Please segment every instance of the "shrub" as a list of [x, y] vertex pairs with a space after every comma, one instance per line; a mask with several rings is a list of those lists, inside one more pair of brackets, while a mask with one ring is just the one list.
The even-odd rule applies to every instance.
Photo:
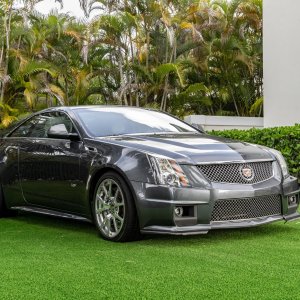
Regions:
[[273, 148], [281, 152], [286, 159], [289, 167], [290, 173], [300, 178], [300, 124], [295, 126], [287, 127], [281, 127], [261, 129], [252, 129], [244, 131], [242, 130], [234, 130], [216, 131], [212, 131], [211, 134], [228, 138], [256, 144], [263, 145], [268, 147]]

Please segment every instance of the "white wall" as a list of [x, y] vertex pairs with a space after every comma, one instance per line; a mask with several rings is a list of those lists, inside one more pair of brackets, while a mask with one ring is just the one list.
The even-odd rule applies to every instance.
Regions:
[[214, 116], [196, 115], [186, 116], [185, 121], [191, 124], [197, 124], [202, 126], [204, 130], [208, 131], [213, 130], [221, 130], [240, 129], [245, 130], [253, 128], [253, 127], [258, 128], [263, 128], [264, 123], [263, 118], [238, 117], [230, 117]]
[[264, 109], [265, 119], [264, 123], [266, 127], [289, 125], [293, 125], [300, 122], [300, 40], [299, 36], [300, 28], [300, 0], [264, 0], [264, 100]]

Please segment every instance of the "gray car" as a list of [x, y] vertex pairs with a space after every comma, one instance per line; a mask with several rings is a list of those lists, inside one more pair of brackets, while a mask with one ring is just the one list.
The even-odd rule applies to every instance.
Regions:
[[10, 130], [0, 141], [0, 216], [10, 215], [12, 210], [20, 210], [75, 219], [93, 221], [103, 238], [114, 241], [130, 241], [138, 238], [140, 234], [168, 234], [179, 235], [206, 234], [209, 230], [216, 229], [250, 227], [282, 220], [288, 221], [298, 219], [299, 188], [297, 179], [289, 174], [285, 160], [278, 151], [264, 147], [208, 135], [170, 115], [156, 111], [137, 108], [100, 106], [87, 106], [85, 107], [65, 107], [48, 109], [31, 116]]

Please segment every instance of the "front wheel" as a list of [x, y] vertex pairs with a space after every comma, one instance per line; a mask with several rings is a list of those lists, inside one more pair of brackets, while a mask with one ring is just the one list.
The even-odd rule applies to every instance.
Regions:
[[100, 234], [104, 239], [119, 242], [126, 242], [136, 240], [139, 238], [139, 231], [138, 220], [134, 204], [134, 200], [130, 191], [122, 177], [113, 172], [108, 172], [101, 177], [98, 182], [96, 187], [92, 206], [95, 222]]

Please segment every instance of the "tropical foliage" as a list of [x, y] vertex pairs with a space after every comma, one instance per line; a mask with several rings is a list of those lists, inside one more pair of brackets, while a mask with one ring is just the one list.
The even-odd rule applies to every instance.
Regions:
[[82, 21], [54, 10], [47, 16], [39, 14], [35, 9], [35, 5], [42, 0], [0, 0], [0, 108], [2, 125], [8, 125], [21, 113], [55, 105], [110, 104], [132, 105], [158, 108], [182, 116], [189, 113], [201, 114], [252, 116], [261, 116], [263, 99], [262, 78], [262, 0], [173, 0], [78, 0], [86, 17]]

